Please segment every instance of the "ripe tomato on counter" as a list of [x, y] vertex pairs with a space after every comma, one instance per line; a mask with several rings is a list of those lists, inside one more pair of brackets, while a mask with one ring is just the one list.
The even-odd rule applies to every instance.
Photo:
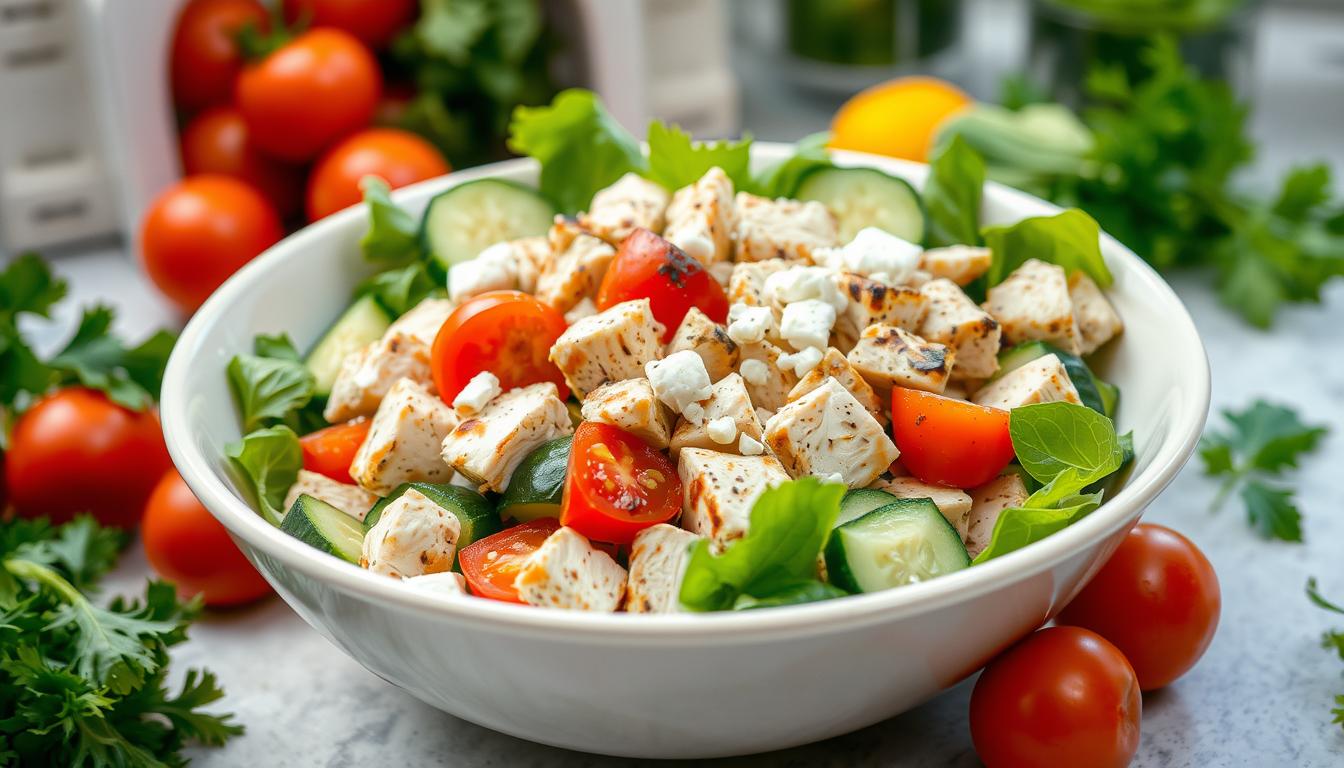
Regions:
[[243, 59], [237, 39], [239, 32], [248, 25], [259, 31], [268, 28], [268, 16], [265, 7], [257, 0], [190, 0], [177, 18], [170, 49], [170, 82], [175, 103], [179, 109], [188, 112], [228, 103], [233, 95], [234, 83], [243, 66]]
[[392, 128], [376, 128], [362, 131], [342, 140], [319, 159], [309, 177], [306, 199], [306, 213], [309, 221], [314, 221], [362, 201], [361, 180], [368, 175], [381, 177], [392, 190], [445, 174], [451, 170], [448, 163], [434, 146], [416, 134]]
[[379, 49], [389, 45], [399, 32], [413, 21], [418, 11], [418, 3], [414, 0], [284, 0], [282, 8], [287, 24], [307, 23], [311, 27], [330, 27], [340, 29], [358, 38], [371, 48]]
[[181, 135], [181, 150], [184, 170], [187, 175], [218, 174], [233, 177], [252, 185], [268, 200], [282, 219], [289, 219], [299, 211], [303, 186], [303, 172], [301, 168], [271, 158], [262, 153], [249, 141], [246, 125], [240, 112], [232, 107], [217, 107], [202, 113], [189, 122]]

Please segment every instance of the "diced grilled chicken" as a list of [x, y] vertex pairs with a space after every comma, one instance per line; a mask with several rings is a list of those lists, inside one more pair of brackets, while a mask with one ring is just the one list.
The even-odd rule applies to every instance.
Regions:
[[984, 307], [1001, 326], [1003, 339], [1011, 345], [1034, 340], [1048, 341], [1073, 354], [1079, 354], [1081, 349], [1081, 335], [1075, 318], [1065, 271], [1056, 265], [1033, 259], [1020, 266], [997, 285], [989, 289]]
[[527, 293], [535, 293], [538, 279], [542, 265], [548, 261], [551, 253], [548, 239], [544, 236], [534, 236], [510, 241], [517, 259], [518, 289]]
[[740, 346], [740, 357], [739, 370], [745, 382], [752, 401], [755, 406], [775, 411], [787, 403], [790, 391], [797, 385], [799, 378], [793, 369], [781, 367], [780, 358], [784, 352], [768, 340]]
[[924, 251], [920, 259], [919, 268], [931, 275], [930, 279], [941, 278], [948, 279], [960, 286], [964, 286], [974, 281], [988, 270], [992, 262], [992, 251], [988, 248], [966, 245], [954, 245]]
[[968, 529], [968, 518], [972, 503], [971, 497], [961, 489], [925, 483], [913, 477], [899, 477], [876, 482], [872, 487], [882, 490], [902, 499], [929, 498], [964, 540]]
[[811, 476], [825, 478], [837, 475], [850, 488], [865, 487], [874, 481], [899, 456], [899, 452], [879, 422], [834, 378], [828, 378], [822, 385], [800, 398], [786, 405], [770, 418], [765, 427], [765, 442], [793, 477]]
[[300, 495], [309, 495], [339, 509], [357, 520], [362, 521], [379, 498], [375, 495], [370, 493], [356, 485], [338, 482], [318, 473], [300, 469], [295, 484], [288, 490], [284, 503], [284, 511], [288, 511]]
[[955, 351], [957, 363], [953, 378], [957, 380], [987, 378], [998, 370], [997, 356], [1001, 338], [1000, 326], [992, 316], [977, 305], [952, 281], [940, 278], [932, 280], [919, 288], [929, 304], [927, 312], [916, 333], [924, 339], [946, 345]]
[[580, 399], [604, 383], [642, 377], [645, 363], [662, 358], [661, 337], [665, 327], [654, 318], [648, 298], [618, 304], [596, 315], [581, 319], [567, 329], [554, 344], [549, 357], [561, 371], [570, 387]]
[[547, 538], [540, 547], [528, 556], [519, 570], [514, 583], [520, 598], [526, 604], [540, 607], [599, 612], [614, 612], [620, 608], [626, 588], [626, 571], [604, 551], [594, 548], [584, 536], [567, 527], [561, 527]]
[[594, 195], [588, 211], [579, 215], [578, 220], [582, 227], [613, 245], [619, 245], [635, 228], [644, 228], [657, 233], [663, 230], [665, 222], [665, 212], [669, 203], [669, 195], [660, 185], [632, 172], [624, 175], [613, 184], [599, 191]]
[[956, 359], [956, 353], [941, 343], [927, 341], [899, 327], [888, 325], [874, 325], [866, 329], [847, 357], [849, 364], [883, 397], [897, 386], [939, 393], [943, 391]]
[[970, 490], [971, 507], [967, 517], [968, 523], [965, 539], [968, 554], [973, 558], [977, 556], [988, 546], [997, 520], [1004, 510], [1024, 504], [1029, 495], [1021, 476], [1015, 473], [1007, 473], [980, 487]]
[[1069, 277], [1069, 293], [1080, 334], [1080, 353], [1085, 355], [1093, 352], [1123, 330], [1123, 324], [1118, 314], [1093, 280], [1080, 270]]
[[1029, 404], [1062, 401], [1076, 404], [1082, 402], [1062, 363], [1056, 355], [1050, 354], [1037, 359], [1007, 373], [997, 380], [988, 383], [976, 392], [971, 401], [978, 404], [1008, 410]]
[[784, 199], [773, 200], [739, 191], [735, 199], [736, 228], [735, 233], [737, 261], [760, 261], [779, 258], [812, 262], [814, 249], [835, 247], [840, 244], [835, 218], [823, 204], [813, 201], [806, 202]]
[[700, 536], [672, 525], [659, 524], [641, 531], [634, 540], [629, 559], [629, 570], [625, 609], [632, 613], [670, 613], [680, 611], [679, 594], [683, 575], [689, 559], [689, 548]]
[[432, 346], [438, 331], [455, 306], [447, 299], [428, 298], [422, 301], [391, 325], [381, 339], [347, 355], [335, 381], [324, 411], [324, 418], [333, 424], [373, 414], [384, 396], [399, 379], [406, 378], [427, 385], [432, 383], [430, 364]]
[[749, 528], [751, 507], [765, 490], [789, 479], [789, 475], [777, 459], [770, 455], [743, 456], [697, 448], [686, 448], [679, 453], [678, 472], [684, 488], [685, 499], [681, 524], [687, 530], [699, 536], [711, 538], [719, 547], [742, 536]]
[[883, 402], [863, 377], [836, 348], [832, 347], [827, 350], [820, 364], [804, 376], [790, 392], [787, 399], [791, 402], [795, 401], [819, 387], [829, 378], [834, 378], [866, 409], [881, 423], [886, 424], [885, 408]]
[[490, 402], [478, 416], [464, 420], [443, 439], [441, 456], [445, 462], [468, 479], [486, 489], [502, 492], [506, 489], [514, 470], [526, 455], [546, 441], [572, 433], [573, 425], [566, 407], [553, 383], [538, 383], [506, 392]]
[[757, 416], [742, 376], [732, 373], [713, 385], [709, 399], [703, 406], [704, 412], [703, 418], [697, 423], [684, 419], [679, 420], [671, 440], [671, 448], [674, 454], [687, 447], [695, 447], [727, 453], [739, 453], [740, 436], [744, 434], [757, 441], [762, 441], [763, 428]]
[[440, 444], [459, 422], [454, 411], [435, 394], [422, 385], [409, 379], [400, 379], [384, 398], [373, 418], [368, 435], [357, 451], [350, 468], [351, 475], [363, 489], [384, 496], [405, 481], [448, 482], [454, 472], [440, 458]]
[[667, 408], [658, 400], [650, 383], [647, 378], [635, 378], [603, 385], [589, 393], [583, 402], [581, 413], [584, 420], [608, 424], [635, 435], [656, 448], [663, 449], [667, 448], [671, 439], [672, 417]]
[[561, 250], [554, 250], [551, 257], [542, 265], [536, 283], [536, 297], [563, 313], [569, 311], [584, 298], [594, 296], [616, 252], [612, 246], [596, 236], [581, 232], [570, 237], [569, 230], [558, 224], [551, 230], [558, 233], [551, 240], [553, 250], [557, 242], [569, 239], [568, 245]]
[[766, 293], [766, 284], [770, 275], [781, 272], [791, 265], [783, 259], [768, 259], [756, 262], [738, 262], [734, 264], [727, 291], [729, 302], [733, 304], [745, 304], [751, 306], [767, 306], [771, 303]]
[[684, 350], [690, 350], [700, 356], [712, 381], [718, 381], [736, 369], [739, 359], [738, 345], [729, 337], [725, 328], [712, 320], [698, 308], [691, 306], [666, 349], [668, 355]]
[[730, 260], [732, 256], [732, 236], [735, 224], [735, 217], [732, 181], [721, 168], [713, 167], [692, 185], [676, 190], [666, 211], [666, 226], [663, 232], [664, 237], [704, 265]]
[[928, 304], [926, 297], [917, 289], [906, 286], [890, 286], [855, 274], [841, 273], [834, 277], [839, 290], [848, 298], [848, 304], [837, 320], [835, 332], [840, 347], [846, 351], [853, 347], [863, 330], [875, 324], [894, 325], [916, 333], [927, 312]]
[[460, 522], [455, 515], [414, 489], [409, 489], [383, 509], [381, 516], [365, 536], [362, 546], [361, 565], [374, 573], [401, 578], [451, 571], [461, 530]]

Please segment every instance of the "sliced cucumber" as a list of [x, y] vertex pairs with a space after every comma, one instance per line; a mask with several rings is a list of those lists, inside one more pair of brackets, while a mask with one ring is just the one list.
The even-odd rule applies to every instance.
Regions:
[[867, 488], [861, 488], [848, 491], [842, 499], [840, 505], [840, 511], [834, 527], [839, 526], [861, 517], [871, 511], [890, 504], [900, 499], [894, 495], [882, 490]]
[[513, 473], [508, 486], [498, 504], [498, 518], [502, 520], [512, 518], [520, 522], [526, 522], [547, 517], [559, 517], [572, 440], [572, 436], [565, 436], [545, 443], [526, 456]]
[[315, 381], [315, 394], [324, 397], [329, 395], [343, 361], [348, 354], [382, 337], [392, 322], [392, 317], [370, 296], [363, 296], [351, 304], [328, 330], [309, 353], [305, 362]]
[[555, 208], [536, 191], [521, 184], [500, 179], [482, 179], [462, 184], [446, 191], [433, 198], [428, 205], [421, 223], [421, 236], [424, 247], [445, 271], [455, 264], [472, 259], [489, 246], [502, 241], [546, 234], [556, 213]]
[[1060, 360], [1065, 370], [1078, 393], [1082, 404], [1107, 416], [1113, 415], [1107, 411], [1105, 399], [1100, 391], [1102, 384], [1114, 391], [1113, 397], [1118, 399], [1118, 389], [1098, 379], [1081, 358], [1044, 341], [1030, 341], [1008, 348], [999, 354], [999, 369], [988, 381], [993, 381], [1030, 362], [1050, 354], [1056, 355]]
[[318, 549], [357, 565], [361, 559], [364, 530], [359, 521], [337, 508], [307, 494], [301, 494], [285, 516], [280, 526], [281, 530]]
[[493, 507], [481, 494], [466, 488], [449, 484], [436, 484], [419, 482], [401, 484], [387, 496], [376, 503], [365, 517], [364, 526], [366, 532], [377, 523], [386, 507], [409, 490], [414, 489], [455, 516], [459, 521], [461, 529], [457, 545], [459, 550], [476, 541], [499, 531], [502, 527]]
[[825, 554], [828, 575], [832, 583], [851, 592], [873, 592], [920, 582], [968, 567], [971, 560], [957, 532], [929, 498], [899, 500], [870, 512], [837, 528], [826, 545]]
[[849, 242], [863, 228], [872, 226], [914, 243], [923, 243], [925, 220], [921, 199], [913, 187], [904, 180], [871, 168], [839, 168], [829, 167], [815, 170], [804, 177], [795, 194], [796, 199], [819, 201], [826, 205], [836, 217], [842, 242]]

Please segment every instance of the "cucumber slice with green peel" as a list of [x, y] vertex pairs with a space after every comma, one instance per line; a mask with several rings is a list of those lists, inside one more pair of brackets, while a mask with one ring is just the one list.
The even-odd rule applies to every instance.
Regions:
[[801, 200], [813, 200], [823, 203], [836, 217], [841, 241], [847, 243], [863, 228], [873, 226], [913, 243], [922, 243], [924, 235], [925, 216], [921, 200], [915, 189], [904, 180], [871, 168], [831, 168], [819, 168], [804, 176], [794, 196]]
[[1102, 384], [1112, 390], [1112, 408], [1118, 396], [1118, 389], [1098, 379], [1081, 358], [1044, 341], [1030, 341], [1008, 348], [999, 354], [999, 370], [987, 381], [991, 382], [1028, 363], [1050, 354], [1058, 357], [1078, 393], [1082, 404], [1104, 415], [1111, 416], [1113, 412], [1107, 412], [1105, 397], [1101, 393]]
[[409, 490], [414, 489], [436, 504], [450, 512], [458, 519], [461, 528], [457, 546], [459, 550], [467, 545], [501, 530], [502, 526], [492, 504], [479, 493], [456, 485], [419, 482], [409, 482], [398, 486], [386, 497], [378, 501], [364, 518], [364, 530], [369, 530], [377, 523], [386, 507]]
[[370, 296], [364, 296], [352, 303], [326, 332], [308, 354], [305, 364], [315, 380], [315, 394], [322, 397], [328, 396], [345, 358], [350, 353], [382, 337], [394, 319]]
[[565, 436], [544, 443], [523, 459], [511, 476], [509, 484], [498, 504], [498, 518], [502, 520], [512, 518], [522, 523], [548, 517], [559, 517], [573, 436]]
[[427, 206], [421, 224], [421, 237], [424, 248], [445, 271], [454, 265], [474, 258], [487, 247], [499, 242], [546, 234], [557, 212], [553, 205], [533, 189], [518, 183], [499, 179], [480, 179], [456, 186], [434, 197]]
[[920, 582], [969, 567], [971, 560], [959, 535], [929, 498], [901, 499], [874, 510], [835, 529], [825, 548], [825, 557], [829, 579], [833, 584], [854, 593], [874, 592]]
[[834, 527], [838, 527], [874, 510], [900, 500], [894, 495], [882, 490], [867, 488], [860, 488], [848, 491], [842, 499], [840, 505], [840, 510]]
[[331, 554], [348, 562], [358, 564], [361, 558], [364, 529], [359, 521], [334, 506], [303, 493], [298, 497], [285, 516], [280, 526], [281, 530], [321, 551]]

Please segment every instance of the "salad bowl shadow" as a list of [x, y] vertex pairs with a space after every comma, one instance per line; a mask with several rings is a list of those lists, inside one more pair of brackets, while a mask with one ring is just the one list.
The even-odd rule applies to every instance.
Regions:
[[[239, 422], [223, 372], [232, 355], [249, 350], [254, 334], [287, 331], [300, 347], [310, 346], [345, 306], [356, 284], [370, 272], [357, 247], [367, 221], [360, 205], [299, 231], [244, 267], [213, 295], [187, 325], [168, 365], [162, 396], [162, 421], [169, 450], [185, 480], [271, 584], [305, 621], [369, 670], [446, 713], [520, 738], [581, 751], [646, 758], [716, 757], [773, 750], [835, 736], [890, 718], [951, 686], [1058, 612], [1098, 569], [1151, 501], [1168, 485], [1195, 450], [1208, 411], [1210, 379], [1206, 355], [1190, 317], [1176, 295], [1149, 266], [1110, 237], [1103, 236], [1102, 250], [1116, 281], [1108, 294], [1127, 326], [1107, 351], [1102, 374], [1124, 391], [1117, 427], [1135, 434], [1136, 459], [1126, 482], [1104, 505], [1081, 521], [1037, 543], [975, 567], [903, 588], [805, 605], [720, 614], [602, 615], [533, 608], [480, 599], [447, 600], [404, 587], [316, 550], [270, 525], [248, 506], [226, 465], [224, 445], [239, 438]], [[487, 175], [535, 184], [538, 169], [531, 160], [516, 160], [454, 174], [397, 191], [396, 201], [416, 213], [436, 192]], [[990, 183], [984, 193], [983, 222], [1006, 223], [1059, 210], [1026, 194]], [[837, 151], [836, 164], [876, 167], [921, 186], [928, 168], [920, 164]], [[791, 146], [757, 142], [752, 162], [766, 165], [790, 155]]]

